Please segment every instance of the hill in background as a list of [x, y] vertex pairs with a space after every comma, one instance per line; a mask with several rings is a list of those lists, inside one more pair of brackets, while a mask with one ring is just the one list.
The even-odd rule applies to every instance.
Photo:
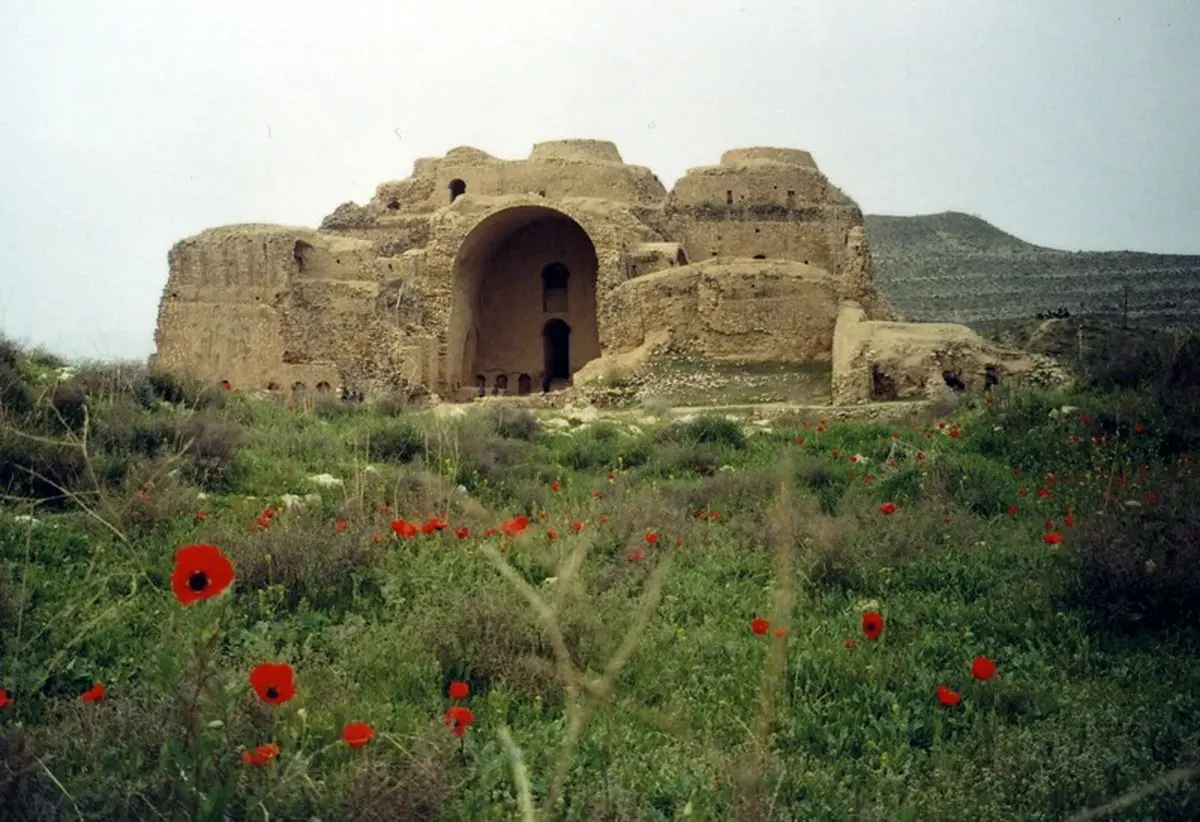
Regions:
[[1102, 252], [1073, 252], [1034, 245], [1003, 231], [980, 218], [959, 212], [911, 216], [866, 215], [865, 224], [874, 259], [876, 283], [894, 310], [906, 320], [958, 322], [985, 329], [1065, 307], [1067, 311], [1120, 322], [1127, 286], [1129, 323], [1137, 325], [1170, 325], [1200, 322], [1200, 255], [1173, 255], [1124, 251]]

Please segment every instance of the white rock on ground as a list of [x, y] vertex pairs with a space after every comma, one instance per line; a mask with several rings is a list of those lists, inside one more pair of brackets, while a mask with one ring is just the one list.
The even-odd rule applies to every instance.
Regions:
[[309, 482], [325, 488], [338, 487], [344, 486], [344, 481], [327, 473], [314, 475], [307, 478]]

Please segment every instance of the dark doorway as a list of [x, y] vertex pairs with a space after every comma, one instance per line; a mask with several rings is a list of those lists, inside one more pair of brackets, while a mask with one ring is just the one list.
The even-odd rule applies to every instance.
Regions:
[[569, 379], [571, 375], [570, 362], [570, 339], [571, 328], [563, 321], [556, 318], [547, 322], [544, 327], [543, 333], [545, 360], [545, 373], [548, 380]]
[[458, 178], [451, 180], [449, 184], [450, 200], [452, 202], [466, 192], [466, 182]]
[[532, 389], [532, 379], [530, 375], [524, 373], [519, 375], [518, 380], [518, 394], [522, 396], [529, 395]]

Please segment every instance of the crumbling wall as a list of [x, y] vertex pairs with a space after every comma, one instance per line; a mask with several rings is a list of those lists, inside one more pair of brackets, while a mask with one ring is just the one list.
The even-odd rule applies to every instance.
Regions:
[[868, 320], [865, 308], [853, 301], [845, 301], [840, 305], [833, 340], [832, 398], [835, 405], [846, 405], [875, 400], [920, 398], [951, 390], [970, 392], [984, 391], [993, 381], [1003, 382], [1026, 375], [1033, 369], [1033, 362], [1018, 351], [991, 343], [965, 326], [946, 323], [926, 324]]
[[814, 267], [779, 261], [708, 261], [655, 273], [629, 281], [613, 291], [609, 298], [616, 317], [605, 352], [634, 350], [657, 332], [668, 331], [671, 341], [710, 357], [800, 363], [828, 360], [836, 315], [836, 301], [827, 272]]

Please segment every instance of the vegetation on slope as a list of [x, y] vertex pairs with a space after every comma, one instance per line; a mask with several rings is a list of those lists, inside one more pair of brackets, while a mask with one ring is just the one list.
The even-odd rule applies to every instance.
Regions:
[[1033, 245], [1006, 233], [976, 216], [953, 212], [939, 214], [908, 216], [866, 215], [865, 223], [874, 261], [876, 283], [887, 302], [906, 319], [920, 321], [952, 321], [977, 326], [998, 321], [1020, 320], [1064, 308], [1070, 312], [1120, 320], [1127, 315], [1131, 323], [1144, 326], [1200, 322], [1200, 255], [1169, 255], [1128, 251], [1072, 252]]
[[1195, 819], [1200, 811], [1194, 778], [1200, 740], [1196, 622], [1200, 591], [1200, 490], [1194, 458], [1199, 435], [1171, 422], [1188, 393], [1176, 382], [1070, 394], [995, 394], [944, 414], [874, 425], [800, 416], [750, 430], [724, 417], [545, 422], [504, 406], [455, 416], [317, 402], [292, 409], [134, 369], [103, 365], [62, 372], [52, 360], [6, 347], [0, 353], [0, 477], [6, 490], [0, 522], [0, 807], [14, 819], [87, 818], [551, 819], [1059, 819], [1150, 785], [1112, 819]]

